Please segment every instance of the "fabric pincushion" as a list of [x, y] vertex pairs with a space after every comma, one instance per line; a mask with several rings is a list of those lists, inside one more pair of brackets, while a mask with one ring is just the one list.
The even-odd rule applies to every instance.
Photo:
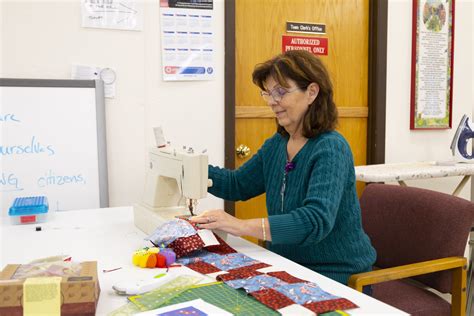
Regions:
[[152, 248], [145, 247], [134, 252], [132, 256], [132, 263], [136, 266], [143, 268], [163, 268], [168, 267], [173, 264], [176, 260], [176, 255], [172, 250], [165, 248], [160, 249], [156, 247], [150, 247]]

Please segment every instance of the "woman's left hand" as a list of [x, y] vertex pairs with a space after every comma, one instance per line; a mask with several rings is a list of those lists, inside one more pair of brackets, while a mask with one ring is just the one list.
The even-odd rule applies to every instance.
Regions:
[[213, 210], [208, 210], [197, 216], [191, 217], [189, 220], [192, 222], [199, 224], [199, 228], [208, 229], [216, 229], [227, 232], [233, 235], [238, 236], [242, 236], [243, 232], [242, 228], [244, 228], [243, 221], [227, 213], [221, 209], [217, 209]]

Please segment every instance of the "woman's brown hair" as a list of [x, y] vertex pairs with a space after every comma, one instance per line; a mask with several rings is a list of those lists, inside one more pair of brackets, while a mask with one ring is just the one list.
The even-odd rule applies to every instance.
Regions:
[[[271, 77], [283, 87], [289, 88], [288, 79], [293, 80], [300, 89], [305, 90], [313, 82], [319, 85], [319, 92], [316, 98], [309, 107], [303, 118], [303, 136], [307, 138], [312, 138], [324, 132], [334, 130], [337, 124], [338, 114], [336, 106], [333, 100], [333, 87], [327, 69], [318, 57], [304, 50], [296, 50], [283, 53], [263, 63], [256, 65], [252, 75], [253, 83], [257, 85], [260, 89], [265, 90], [264, 84], [267, 78]], [[285, 129], [277, 123], [278, 127], [277, 131], [282, 135], [289, 136]]]

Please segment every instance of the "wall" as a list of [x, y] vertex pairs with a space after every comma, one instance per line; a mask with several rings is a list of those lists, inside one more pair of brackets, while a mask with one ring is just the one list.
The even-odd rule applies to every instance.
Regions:
[[[34, 1], [0, 0], [1, 34], [0, 77], [49, 78], [69, 78], [71, 63], [78, 63], [112, 67], [117, 71], [117, 97], [107, 101], [107, 132], [110, 202], [112, 206], [129, 205], [140, 199], [145, 174], [146, 148], [153, 145], [152, 126], [162, 125], [169, 140], [176, 144], [184, 144], [208, 149], [210, 162], [223, 166], [224, 156], [224, 0], [215, 0], [215, 27], [218, 70], [215, 81], [203, 82], [165, 82], [161, 80], [160, 32], [158, 1], [145, 1], [144, 28], [143, 32], [90, 29], [80, 28], [80, 0]], [[465, 113], [472, 115], [474, 102], [473, 89], [473, 25], [474, 9], [472, 0], [456, 0], [455, 42], [453, 112], [453, 129], [440, 131], [409, 131], [411, 41], [411, 0], [390, 0], [388, 18], [386, 162], [396, 162], [449, 159], [449, 145], [460, 117]], [[449, 192], [453, 190], [458, 179], [449, 178], [414, 182], [410, 184]], [[201, 203], [201, 208], [222, 206], [221, 201], [211, 198]], [[467, 187], [461, 194], [469, 198], [469, 191]]]
[[[386, 144], [385, 155], [387, 163], [398, 162], [449, 160], [451, 156], [449, 147], [459, 121], [464, 113], [473, 118], [474, 94], [473, 75], [474, 71], [473, 56], [473, 29], [474, 5], [472, 0], [456, 0], [455, 17], [454, 75], [453, 84], [453, 98], [452, 129], [432, 131], [410, 131], [409, 126], [410, 104], [411, 59], [412, 17], [412, 1], [404, 0], [390, 0], [388, 10], [387, 87], [386, 130]], [[461, 177], [450, 177], [452, 178], [412, 181], [408, 185], [430, 188], [451, 194]], [[466, 185], [461, 195], [466, 198], [470, 197], [470, 185]]]
[[[38, 1], [34, 0], [0, 0], [1, 37], [0, 64], [0, 77], [21, 78], [44, 78], [59, 79], [70, 78], [72, 63], [114, 68], [117, 74], [116, 99], [106, 99], [107, 140], [110, 206], [130, 205], [140, 200], [144, 184], [147, 147], [154, 145], [152, 127], [162, 125], [166, 138], [176, 145], [186, 145], [208, 150], [210, 163], [224, 165], [224, 0], [214, 0], [216, 65], [216, 79], [212, 81], [180, 82], [163, 82], [161, 73], [159, 1], [151, 0], [142, 1], [144, 8], [144, 31], [127, 31], [81, 28], [81, 0]], [[223, 202], [213, 197], [202, 200], [198, 209], [223, 207]]]

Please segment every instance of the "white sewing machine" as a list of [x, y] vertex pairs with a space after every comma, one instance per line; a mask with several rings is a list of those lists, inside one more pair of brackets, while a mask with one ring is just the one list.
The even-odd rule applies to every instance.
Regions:
[[159, 225], [177, 216], [188, 215], [193, 215], [198, 199], [206, 197], [208, 186], [212, 186], [212, 181], [208, 179], [208, 156], [203, 153], [197, 153], [191, 148], [179, 150], [168, 145], [161, 148], [152, 148], [149, 152], [149, 168], [147, 173], [142, 203], [134, 204], [134, 221], [136, 226], [147, 234], [151, 234]]

